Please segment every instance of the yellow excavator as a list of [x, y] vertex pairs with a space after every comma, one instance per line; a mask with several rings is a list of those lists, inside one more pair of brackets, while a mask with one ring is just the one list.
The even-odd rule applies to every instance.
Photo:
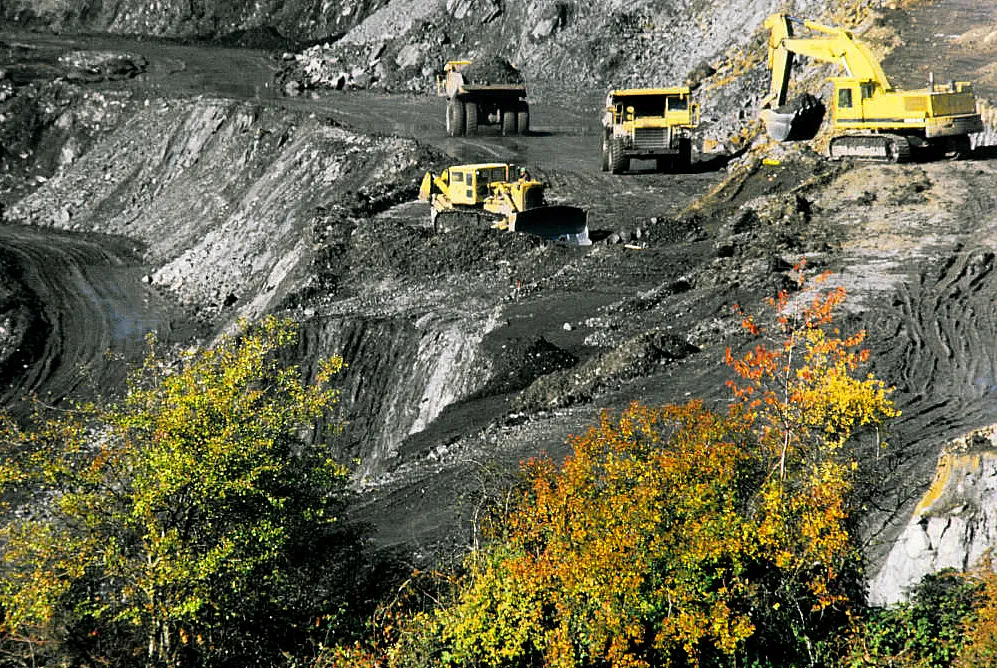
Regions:
[[590, 245], [586, 212], [578, 207], [563, 205], [550, 205], [545, 200], [545, 184], [531, 178], [526, 170], [507, 163], [481, 163], [451, 166], [437, 175], [427, 172], [420, 184], [419, 201], [430, 202], [433, 227], [438, 232], [444, 232], [462, 224], [475, 224], [484, 221], [494, 228], [526, 233], [545, 238], [581, 245]]
[[[794, 56], [805, 56], [819, 61], [839, 64], [846, 74], [829, 78], [834, 88], [831, 109], [831, 137], [828, 151], [831, 158], [851, 157], [900, 163], [918, 152], [959, 157], [971, 152], [970, 134], [984, 130], [972, 88], [968, 82], [951, 81], [937, 86], [932, 77], [927, 88], [912, 90], [893, 89], [879, 62], [866, 45], [856, 41], [849, 31], [778, 13], [770, 16], [764, 24], [770, 33], [768, 44], [768, 63], [772, 76], [770, 92], [762, 102], [761, 117], [770, 136], [777, 141], [813, 139], [824, 116], [824, 106], [814, 98], [804, 96], [789, 104], [788, 92]], [[795, 35], [796, 28], [806, 31], [807, 36]]]

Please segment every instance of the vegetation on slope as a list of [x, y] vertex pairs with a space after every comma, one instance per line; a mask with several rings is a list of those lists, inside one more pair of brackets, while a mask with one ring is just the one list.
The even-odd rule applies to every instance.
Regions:
[[340, 520], [346, 503], [346, 469], [329, 458], [321, 444], [308, 444], [308, 429], [335, 405], [338, 393], [328, 385], [343, 363], [338, 357], [322, 362], [314, 383], [303, 383], [299, 369], [282, 362], [279, 354], [296, 340], [289, 323], [269, 319], [233, 338], [225, 338], [212, 349], [185, 353], [173, 364], [152, 353], [131, 379], [127, 395], [119, 403], [82, 405], [23, 429], [9, 421], [4, 426], [0, 481], [7, 507], [2, 531], [3, 559], [0, 574], [0, 649], [12, 665], [273, 665], [282, 655], [342, 629], [345, 619], [365, 613], [353, 605], [364, 598], [355, 583], [363, 580], [356, 533]]
[[371, 610], [370, 565], [361, 536], [344, 524], [347, 471], [308, 438], [310, 427], [327, 416], [338, 396], [328, 383], [343, 364], [337, 357], [323, 363], [311, 384], [279, 354], [296, 339], [291, 325], [271, 318], [204, 351], [185, 353], [173, 364], [151, 353], [121, 401], [83, 405], [25, 428], [7, 422], [0, 478], [6, 503], [0, 581], [0, 645], [4, 665], [303, 665], [331, 668], [375, 666], [615, 667], [684, 666], [968, 666], [995, 653], [997, 579], [988, 567], [971, 576], [935, 575], [913, 592], [912, 603], [885, 612], [864, 607], [862, 563], [854, 529], [864, 448], [883, 448], [880, 430], [897, 413], [885, 382], [867, 373], [862, 332], [846, 336], [835, 327], [835, 311], [845, 298], [843, 289], [820, 291], [798, 271], [800, 291], [772, 298], [773, 324], [741, 314], [751, 345], [725, 358], [734, 373], [727, 407], [710, 407], [698, 400], [655, 408], [637, 404], [572, 438], [573, 454], [560, 464], [545, 456], [524, 463], [522, 484], [505, 493], [459, 573], [414, 575], [389, 598], [382, 594], [397, 580], [381, 570], [380, 607]]

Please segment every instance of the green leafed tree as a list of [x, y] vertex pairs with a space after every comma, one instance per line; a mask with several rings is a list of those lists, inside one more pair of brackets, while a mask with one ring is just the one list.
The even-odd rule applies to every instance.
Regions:
[[4, 422], [0, 477], [5, 507], [0, 539], [0, 650], [26, 664], [49, 662], [124, 665], [266, 665], [319, 632], [335, 632], [350, 602], [350, 570], [357, 566], [356, 537], [342, 521], [348, 472], [328, 455], [328, 448], [311, 437], [316, 422], [327, 418], [338, 397], [328, 383], [344, 364], [338, 356], [320, 363], [314, 382], [304, 382], [301, 369], [282, 361], [281, 353], [296, 341], [296, 331], [288, 322], [270, 318], [206, 349], [184, 353], [178, 360], [166, 361], [153, 350], [130, 379], [127, 394], [120, 401], [83, 404], [56, 417], [38, 417], [27, 427]]

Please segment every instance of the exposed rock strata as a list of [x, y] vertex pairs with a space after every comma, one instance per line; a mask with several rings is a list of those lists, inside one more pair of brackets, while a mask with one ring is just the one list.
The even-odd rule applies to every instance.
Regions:
[[870, 602], [880, 605], [892, 604], [904, 599], [908, 590], [926, 575], [948, 568], [964, 571], [974, 567], [997, 546], [997, 424], [972, 432], [948, 445], [939, 457], [935, 478], [915, 509], [912, 517], [895, 542], [883, 566], [870, 583]]

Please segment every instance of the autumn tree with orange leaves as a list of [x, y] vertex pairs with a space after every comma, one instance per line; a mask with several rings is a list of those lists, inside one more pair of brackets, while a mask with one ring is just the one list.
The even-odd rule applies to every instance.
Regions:
[[741, 312], [745, 333], [753, 339], [746, 353], [727, 350], [726, 361], [735, 373], [729, 410], [711, 411], [698, 401], [656, 408], [634, 404], [616, 418], [605, 412], [596, 426], [569, 441], [574, 452], [559, 465], [546, 456], [526, 463], [524, 481], [510, 507], [485, 527], [485, 545], [469, 555], [451, 597], [433, 611], [414, 614], [385, 655], [382, 666], [590, 667], [637, 668], [676, 665], [822, 665], [830, 662], [851, 606], [861, 598], [861, 563], [851, 530], [854, 477], [860, 466], [853, 445], [865, 431], [876, 447], [882, 446], [879, 428], [897, 413], [884, 383], [864, 370], [869, 353], [861, 349], [864, 334], [843, 335], [835, 326], [834, 313], [846, 297], [843, 288], [820, 291], [824, 276], [808, 282], [799, 266], [797, 292], [772, 298], [770, 325]]

